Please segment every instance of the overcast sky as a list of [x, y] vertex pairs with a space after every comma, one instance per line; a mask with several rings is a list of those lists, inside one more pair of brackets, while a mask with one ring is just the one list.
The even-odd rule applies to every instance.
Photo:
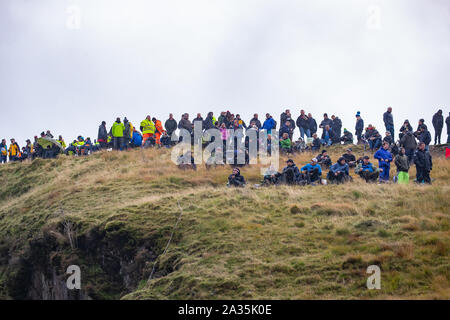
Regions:
[[169, 112], [173, 112], [178, 121], [182, 112], [189, 112], [192, 120], [196, 112], [214, 111], [215, 115], [224, 110], [240, 113], [246, 122], [258, 111], [261, 119], [269, 111], [278, 122], [283, 109], [290, 108], [296, 120], [301, 108], [313, 113], [319, 123], [324, 112], [338, 115], [347, 129], [354, 133], [355, 114], [359, 109], [366, 124], [372, 123], [384, 132], [382, 114], [388, 106], [392, 106], [396, 133], [404, 119], [409, 119], [415, 128], [419, 118], [424, 117], [431, 127], [431, 116], [441, 107], [448, 116], [450, 96], [450, 0], [327, 0], [304, 1], [300, 0], [169, 0], [163, 1], [135, 0], [0, 0], [0, 138], [15, 137], [19, 143], [47, 129], [71, 142], [79, 134], [96, 138], [98, 125], [105, 119], [109, 127], [117, 116], [124, 116], [137, 125], [148, 114], [166, 121]]

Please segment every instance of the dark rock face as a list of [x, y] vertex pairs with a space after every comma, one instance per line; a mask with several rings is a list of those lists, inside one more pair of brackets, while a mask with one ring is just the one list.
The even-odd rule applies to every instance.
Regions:
[[[2, 266], [6, 272], [6, 295], [13, 299], [52, 300], [63, 300], [118, 299], [122, 296], [136, 289], [140, 281], [147, 279], [153, 267], [153, 263], [162, 250], [158, 247], [164, 242], [159, 241], [160, 234], [152, 235], [145, 239], [139, 239], [132, 230], [127, 230], [124, 224], [115, 223], [102, 227], [94, 227], [77, 237], [75, 232], [71, 235], [65, 234], [63, 226], [57, 226], [52, 229], [44, 230], [41, 237], [32, 239], [24, 250], [20, 251], [10, 248], [8, 253], [7, 266]], [[80, 267], [81, 273], [81, 289], [68, 290], [66, 282], [69, 276], [66, 272], [69, 265], [76, 265]], [[168, 265], [157, 269], [155, 277], [164, 276], [173, 271], [173, 265]]]

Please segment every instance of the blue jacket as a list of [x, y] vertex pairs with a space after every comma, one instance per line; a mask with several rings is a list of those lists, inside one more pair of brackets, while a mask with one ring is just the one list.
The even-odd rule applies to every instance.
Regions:
[[275, 123], [274, 119], [271, 117], [268, 119], [267, 119], [264, 121], [262, 129], [264, 129], [268, 131], [269, 132], [271, 132], [272, 129], [274, 129]]
[[374, 172], [374, 168], [373, 164], [369, 162], [366, 166], [363, 162], [361, 169], [362, 167], [362, 171], [365, 171]]
[[322, 173], [321, 166], [319, 164], [313, 165], [310, 163], [307, 164], [301, 168], [301, 171], [305, 171], [305, 170], [309, 172], [315, 169], [316, 167], [318, 170], [319, 175], [323, 174]]
[[343, 165], [342, 165], [338, 162], [334, 164], [330, 167], [330, 171], [333, 173], [336, 173], [338, 171], [344, 172], [347, 175], [349, 175], [349, 167], [347, 163], [346, 163]]
[[290, 134], [294, 131], [289, 127], [288, 127], [285, 125], [283, 125], [280, 130], [279, 132], [279, 136], [280, 138], [282, 137], [284, 133], [288, 133], [288, 135], [292, 135]]
[[[374, 158], [378, 160], [379, 162], [379, 166], [390, 166], [390, 162], [392, 161], [392, 154], [388, 151], [390, 150], [386, 150], [382, 147], [374, 154]], [[388, 159], [388, 162], [384, 161], [381, 161], [381, 159]]]
[[138, 146], [142, 145], [142, 136], [137, 132], [133, 132], [133, 134], [132, 141], [131, 141], [134, 145]]

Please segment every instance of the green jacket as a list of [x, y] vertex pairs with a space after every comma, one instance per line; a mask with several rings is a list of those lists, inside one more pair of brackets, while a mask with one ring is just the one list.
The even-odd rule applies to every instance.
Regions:
[[288, 138], [284, 140], [281, 140], [280, 143], [281, 147], [286, 149], [291, 148], [292, 144], [290, 139]]

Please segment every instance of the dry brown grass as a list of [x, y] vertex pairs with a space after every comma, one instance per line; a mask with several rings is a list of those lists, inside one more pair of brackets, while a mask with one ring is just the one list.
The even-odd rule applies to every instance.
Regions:
[[[24, 246], [32, 239], [61, 220], [60, 210], [83, 226], [81, 234], [95, 227], [103, 228], [119, 222], [134, 232], [136, 239], [144, 239], [161, 230], [171, 230], [178, 214], [177, 201], [181, 203], [185, 212], [174, 241], [166, 257], [161, 258], [159, 265], [177, 263], [178, 269], [145, 285], [146, 268], [140, 287], [125, 298], [132, 298], [257, 299], [261, 298], [278, 299], [385, 298], [392, 299], [449, 298], [449, 252], [450, 242], [449, 195], [450, 162], [442, 157], [434, 156], [433, 185], [427, 186], [386, 184], [367, 184], [356, 176], [353, 183], [342, 185], [256, 188], [252, 185], [261, 182], [260, 165], [243, 168], [242, 173], [249, 182], [245, 189], [225, 188], [230, 166], [217, 167], [211, 171], [200, 165], [197, 171], [182, 171], [171, 163], [169, 150], [134, 150], [127, 152], [102, 152], [86, 158], [62, 157], [56, 160], [0, 166], [0, 175], [4, 182], [0, 187], [0, 241], [14, 242], [17, 248]], [[370, 291], [365, 288], [365, 268], [371, 264], [379, 264], [382, 270], [382, 291]], [[299, 166], [308, 163], [315, 154], [305, 153], [292, 157]], [[333, 161], [342, 153], [342, 149], [330, 149]], [[286, 158], [282, 158], [279, 163], [282, 169]], [[415, 168], [409, 173], [414, 179]], [[356, 154], [363, 155], [356, 146]], [[6, 280], [0, 277], [0, 286]], [[163, 233], [162, 244], [167, 241]]]

